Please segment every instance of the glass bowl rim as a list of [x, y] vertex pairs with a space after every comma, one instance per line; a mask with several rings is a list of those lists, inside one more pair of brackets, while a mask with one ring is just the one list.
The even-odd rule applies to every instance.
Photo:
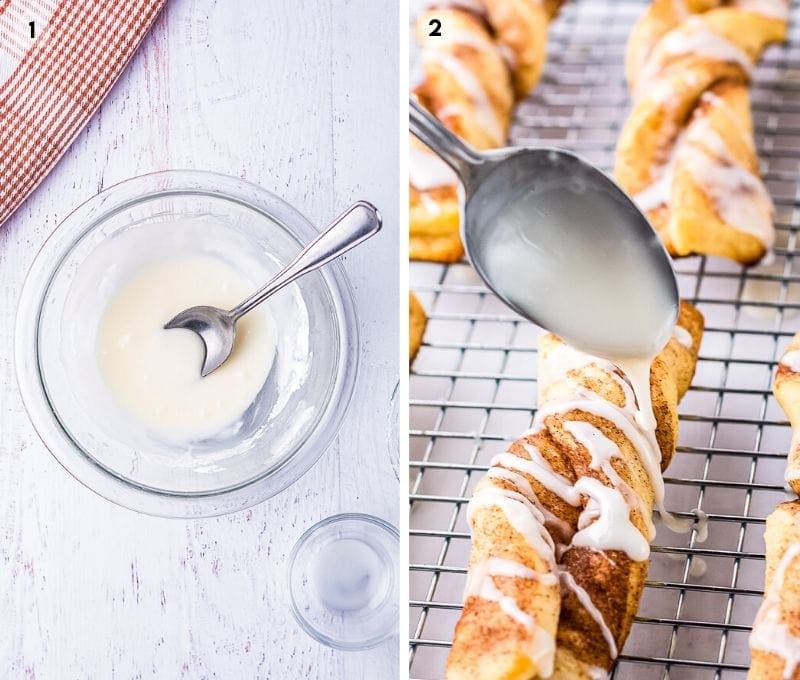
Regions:
[[[352, 398], [358, 372], [360, 352], [355, 301], [350, 283], [341, 262], [335, 260], [319, 270], [332, 303], [340, 340], [333, 381], [314, 427], [291, 451], [260, 475], [231, 488], [202, 493], [171, 492], [137, 485], [114, 474], [86, 454], [75, 442], [52, 409], [40, 372], [39, 353], [39, 325], [44, 300], [53, 278], [66, 257], [83, 238], [120, 210], [161, 196], [199, 194], [234, 202], [269, 219], [302, 245], [320, 233], [302, 213], [272, 192], [240, 178], [220, 173], [194, 170], [166, 170], [136, 176], [112, 185], [80, 204], [68, 214], [46, 238], [26, 274], [18, 300], [14, 336], [14, 365], [19, 389], [26, 412], [40, 440], [63, 468], [84, 486], [109, 501], [135, 511], [162, 517], [187, 518], [216, 516], [245, 509], [276, 495], [298, 480], [318, 461], [337, 435]], [[86, 218], [99, 206], [101, 211], [90, 220]], [[164, 180], [170, 185], [166, 188], [157, 188]]]
[[[300, 610], [292, 586], [292, 575], [294, 571], [296, 560], [300, 552], [314, 535], [334, 525], [347, 521], [353, 521], [373, 525], [399, 544], [399, 530], [387, 520], [370, 514], [355, 512], [345, 512], [328, 516], [317, 522], [303, 532], [292, 548], [287, 565], [288, 588], [291, 610], [295, 619], [304, 631], [315, 640], [332, 648], [342, 651], [360, 651], [374, 648], [392, 637], [396, 626], [389, 626], [384, 630], [362, 641], [350, 642], [334, 638], [322, 632], [307, 619]], [[399, 569], [395, 559], [394, 563], [395, 571], [395, 589], [399, 586]]]

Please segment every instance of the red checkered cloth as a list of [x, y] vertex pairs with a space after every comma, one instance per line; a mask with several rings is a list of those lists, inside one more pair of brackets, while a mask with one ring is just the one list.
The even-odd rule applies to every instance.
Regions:
[[98, 107], [121, 73], [163, 6], [165, 0], [0, 0], [0, 225], [4, 222], [51, 170]]

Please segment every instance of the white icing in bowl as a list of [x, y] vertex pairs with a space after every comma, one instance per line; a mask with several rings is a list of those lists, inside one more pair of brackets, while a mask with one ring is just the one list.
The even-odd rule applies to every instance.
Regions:
[[36, 429], [55, 457], [80, 481], [110, 500], [152, 514], [182, 516], [213, 515], [244, 508], [277, 493], [300, 477], [324, 451], [337, 432], [351, 395], [357, 367], [357, 329], [351, 293], [340, 264], [334, 263], [295, 282], [267, 303], [275, 324], [275, 358], [267, 380], [241, 418], [212, 436], [172, 439], [136, 423], [124, 409], [116, 408], [100, 373], [93, 347], [103, 310], [111, 296], [144, 265], [177, 256], [207, 256], [229, 264], [257, 287], [293, 258], [316, 231], [298, 212], [270, 193], [234, 178], [207, 173], [181, 171], [142, 176], [113, 187], [82, 205], [59, 226], [34, 261], [20, 299], [16, 332], [16, 366], [23, 399]]

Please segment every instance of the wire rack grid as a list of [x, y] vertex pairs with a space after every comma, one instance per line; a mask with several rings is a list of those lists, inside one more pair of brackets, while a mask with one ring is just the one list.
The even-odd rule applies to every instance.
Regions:
[[[764, 176], [776, 203], [778, 236], [774, 263], [748, 269], [717, 258], [694, 257], [675, 261], [681, 294], [701, 308], [707, 324], [693, 386], [680, 405], [681, 427], [678, 451], [666, 474], [668, 507], [687, 517], [697, 507], [709, 515], [709, 538], [701, 544], [694, 533], [678, 536], [660, 525], [652, 553], [648, 581], [638, 615], [613, 677], [628, 680], [745, 678], [749, 660], [747, 636], [763, 591], [763, 519], [786, 495], [781, 478], [791, 430], [770, 392], [773, 369], [793, 333], [800, 328], [800, 260], [795, 259], [800, 213], [800, 6], [794, 5], [790, 42], [768, 50], [755, 72], [752, 99], [757, 142]], [[484, 287], [469, 264], [411, 263], [411, 283], [430, 315], [425, 340], [410, 377], [410, 677], [418, 680], [441, 678], [463, 592], [469, 547], [466, 503], [492, 457], [530, 426], [536, 403], [536, 340], [541, 331], [514, 314]], [[511, 140], [515, 143], [553, 143], [575, 150], [607, 170], [612, 167], [615, 142], [630, 105], [622, 73], [626, 37], [646, 3], [634, 1], [586, 0], [569, 2], [551, 28], [549, 58], [544, 77], [534, 94], [518, 107]]]

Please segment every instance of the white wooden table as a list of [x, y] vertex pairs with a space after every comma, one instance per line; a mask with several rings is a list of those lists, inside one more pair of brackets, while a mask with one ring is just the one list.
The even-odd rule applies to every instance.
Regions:
[[[315, 678], [380, 680], [397, 677], [397, 639], [364, 653], [337, 652], [316, 643], [300, 630], [289, 611], [285, 569], [288, 553], [301, 532], [321, 518], [342, 511], [364, 511], [398, 522], [398, 468], [391, 400], [398, 382], [398, 167], [397, 6], [392, 2], [320, 0], [168, 0], [167, 8], [103, 106], [45, 182], [0, 231], [0, 677], [48, 680], [110, 678]], [[11, 356], [15, 308], [24, 275], [45, 237], [74, 207], [107, 186], [138, 174], [170, 168], [197, 168], [237, 175], [278, 193], [319, 225], [356, 198], [369, 198], [381, 208], [386, 226], [380, 236], [346, 257], [345, 265], [355, 290], [362, 327], [362, 367], [354, 400], [336, 445], [297, 484], [261, 506], [219, 519], [184, 521], [151, 518], [115, 506], [82, 487], [57, 464], [33, 432], [18, 395]]]

